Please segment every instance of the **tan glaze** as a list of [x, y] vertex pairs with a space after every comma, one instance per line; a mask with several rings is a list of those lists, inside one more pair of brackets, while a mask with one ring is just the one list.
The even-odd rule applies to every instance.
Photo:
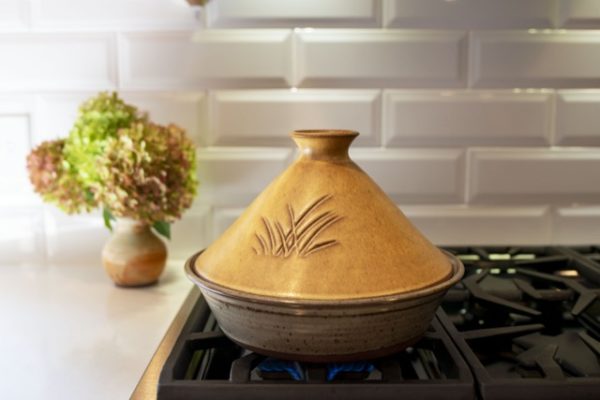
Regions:
[[186, 264], [186, 271], [191, 280], [199, 287], [224, 333], [230, 338], [242, 346], [259, 353], [285, 359], [313, 362], [343, 362], [382, 357], [399, 351], [415, 342], [424, 334], [445, 292], [460, 280], [464, 269], [462, 263], [452, 255], [446, 252], [452, 270], [450, 279], [421, 290], [407, 293], [378, 297], [347, 300], [313, 300], [285, 299], [244, 293], [212, 283], [199, 276], [193, 267], [200, 253], [190, 258]]
[[300, 149], [298, 159], [259, 195], [236, 222], [195, 261], [195, 272], [206, 281], [244, 293], [288, 299], [337, 300], [360, 299], [418, 291], [448, 280], [452, 275], [452, 267], [447, 258], [415, 228], [398, 208], [375, 183], [348, 157], [348, 149], [358, 132], [338, 130], [296, 131], [290, 134]]
[[103, 265], [107, 273], [117, 286], [134, 287], [145, 286], [156, 283], [165, 266], [167, 255], [167, 250], [165, 245], [151, 230], [149, 226], [132, 220], [123, 219], [118, 221], [113, 233], [103, 249], [102, 254]]

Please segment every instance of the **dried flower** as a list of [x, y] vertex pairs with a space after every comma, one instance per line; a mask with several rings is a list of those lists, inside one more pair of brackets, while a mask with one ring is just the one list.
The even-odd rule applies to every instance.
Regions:
[[148, 223], [159, 221], [171, 222], [181, 217], [181, 212], [190, 207], [196, 192], [197, 181], [195, 167], [195, 152], [193, 143], [188, 139], [183, 130], [175, 125], [163, 126], [150, 123], [137, 122], [126, 128], [120, 129], [115, 137], [108, 139], [103, 154], [97, 158], [97, 169], [101, 183], [94, 187], [97, 200], [111, 211], [114, 216], [131, 218]]
[[40, 194], [45, 201], [55, 204], [69, 214], [85, 211], [89, 211], [97, 206], [92, 193], [87, 191], [77, 182], [76, 178], [65, 169], [63, 158], [63, 152], [65, 140], [55, 140], [51, 141], [45, 141], [31, 151], [27, 158], [27, 166], [29, 173], [29, 177], [33, 185], [36, 192]]
[[146, 115], [121, 100], [116, 93], [101, 93], [82, 105], [75, 123], [67, 139], [45, 142], [33, 150], [26, 159], [32, 185], [44, 200], [55, 204], [68, 213], [87, 211], [99, 206], [104, 208], [105, 222], [108, 222], [109, 216], [126, 217], [151, 224], [160, 232], [168, 236], [168, 223], [180, 218], [183, 211], [191, 206], [196, 191], [195, 148], [183, 129], [174, 125], [164, 126], [150, 123]]

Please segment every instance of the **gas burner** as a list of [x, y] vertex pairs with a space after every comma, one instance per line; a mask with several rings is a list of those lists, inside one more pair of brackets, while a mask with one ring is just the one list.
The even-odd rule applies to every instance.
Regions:
[[464, 247], [447, 249], [462, 259], [465, 265], [465, 279], [449, 291], [437, 315], [471, 366], [479, 385], [481, 399], [501, 399], [528, 396], [536, 398], [600, 398], [600, 271], [590, 259], [572, 249], [553, 247], [505, 247], [471, 248]]
[[[235, 361], [232, 370], [236, 368], [235, 363], [240, 362], [244, 364], [248, 362], [254, 364], [256, 359], [264, 358], [253, 371], [252, 369], [251, 375], [256, 373], [260, 379], [265, 380], [279, 379], [286, 380], [292, 379], [297, 381], [301, 381], [305, 380], [304, 370], [306, 370], [309, 378], [314, 377], [315, 373], [325, 372], [327, 381], [332, 381], [336, 379], [360, 381], [361, 380], [376, 380], [381, 378], [381, 371], [377, 369], [373, 363], [365, 361], [361, 362], [333, 363], [327, 364], [324, 369], [322, 366], [303, 366], [297, 362], [270, 358], [266, 358], [254, 353], [251, 353]], [[246, 370], [246, 365], [242, 368]], [[250, 361], [241, 361], [246, 359]]]

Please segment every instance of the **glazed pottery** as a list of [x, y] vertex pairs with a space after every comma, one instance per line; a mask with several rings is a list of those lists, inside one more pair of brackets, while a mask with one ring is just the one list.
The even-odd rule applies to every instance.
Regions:
[[426, 330], [445, 292], [461, 279], [463, 271], [462, 262], [448, 253], [452, 264], [453, 278], [420, 291], [387, 296], [353, 300], [320, 301], [316, 300], [294, 300], [248, 294], [213, 284], [197, 275], [193, 266], [199, 253], [188, 260], [186, 267], [187, 274], [199, 286], [221, 329], [229, 338], [243, 347], [259, 353], [283, 359], [313, 362], [340, 362], [357, 361], [381, 357], [401, 350], [419, 340]]
[[426, 329], [441, 297], [462, 275], [463, 265], [451, 255], [443, 253], [425, 238], [376, 184], [348, 156], [349, 145], [359, 133], [341, 130], [293, 131], [292, 136], [299, 148], [299, 155], [295, 162], [263, 191], [228, 230], [207, 249], [188, 261], [187, 270], [189, 276], [200, 288], [225, 334], [247, 348], [280, 357], [313, 361], [332, 361], [379, 356], [399, 349], [418, 339]]
[[167, 249], [164, 243], [155, 235], [147, 224], [128, 219], [119, 219], [110, 238], [105, 245], [102, 252], [102, 259], [105, 270], [116, 285], [129, 287], [146, 286], [156, 282], [164, 269], [167, 256]]

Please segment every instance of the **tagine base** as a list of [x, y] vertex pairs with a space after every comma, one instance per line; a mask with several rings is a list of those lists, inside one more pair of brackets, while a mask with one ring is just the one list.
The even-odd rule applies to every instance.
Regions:
[[424, 333], [408, 340], [395, 345], [368, 351], [344, 354], [318, 355], [310, 355], [294, 353], [286, 353], [261, 349], [241, 342], [232, 338], [224, 332], [229, 339], [241, 347], [259, 354], [283, 360], [295, 361], [313, 363], [338, 363], [361, 361], [376, 359], [388, 356], [402, 351], [418, 342], [424, 335]]

